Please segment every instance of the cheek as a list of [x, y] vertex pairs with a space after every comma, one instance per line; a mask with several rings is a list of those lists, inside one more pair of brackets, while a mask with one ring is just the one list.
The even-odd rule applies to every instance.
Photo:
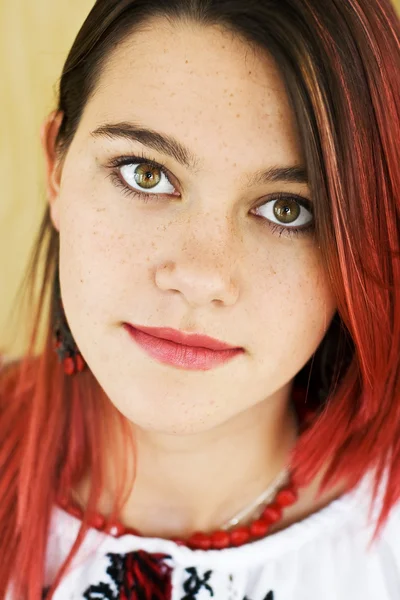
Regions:
[[72, 319], [86, 318], [84, 326], [82, 322], [76, 325], [87, 327], [88, 322], [110, 320], [110, 314], [123, 317], [135, 294], [135, 290], [145, 290], [150, 280], [150, 259], [154, 251], [152, 238], [142, 225], [136, 226], [130, 214], [116, 208], [109, 210], [101, 206], [98, 198], [96, 207], [87, 201], [79, 203], [75, 200], [69, 201], [70, 194], [63, 199], [63, 208], [60, 221], [60, 274], [62, 291], [65, 307]]
[[252, 314], [259, 358], [270, 356], [272, 347], [276, 353], [299, 362], [299, 369], [306, 362], [322, 340], [336, 311], [335, 302], [328, 278], [315, 248], [310, 244], [300, 242], [296, 248], [287, 248], [287, 252], [277, 252], [274, 259], [268, 266], [259, 264], [257, 274], [251, 275], [258, 284], [254, 286], [249, 308]]

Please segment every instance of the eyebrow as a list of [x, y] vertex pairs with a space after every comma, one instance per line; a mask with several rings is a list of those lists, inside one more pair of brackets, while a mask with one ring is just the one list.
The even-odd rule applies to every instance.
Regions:
[[[138, 142], [162, 154], [170, 156], [175, 159], [178, 163], [191, 170], [196, 172], [200, 167], [201, 161], [185, 146], [173, 137], [140, 126], [129, 122], [119, 122], [121, 123], [106, 124], [99, 127], [90, 134], [94, 137], [103, 137], [111, 139], [126, 139], [130, 141]], [[268, 183], [279, 182], [309, 184], [306, 168], [302, 165], [285, 166], [274, 166], [267, 169], [257, 171], [248, 177], [247, 185], [250, 186], [262, 185]]]

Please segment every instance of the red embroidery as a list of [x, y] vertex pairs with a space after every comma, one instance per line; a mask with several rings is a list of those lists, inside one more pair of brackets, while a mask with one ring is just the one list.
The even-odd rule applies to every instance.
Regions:
[[159, 554], [149, 554], [143, 551], [127, 554], [125, 562], [124, 576], [120, 591], [119, 600], [168, 600], [172, 597], [171, 569], [164, 561], [165, 555]]
[[106, 572], [111, 579], [118, 593], [115, 593], [110, 584], [105, 581], [90, 585], [83, 595], [86, 600], [170, 600], [172, 596], [171, 568], [164, 561], [171, 556], [157, 553], [151, 554], [141, 550], [123, 555], [110, 553], [106, 556], [111, 562]]

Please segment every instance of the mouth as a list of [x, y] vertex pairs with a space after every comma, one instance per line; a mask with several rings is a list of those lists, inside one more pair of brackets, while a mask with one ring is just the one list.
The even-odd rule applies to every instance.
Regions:
[[191, 334], [168, 328], [156, 328], [144, 327], [125, 323], [124, 328], [139, 347], [158, 362], [187, 370], [209, 370], [225, 363], [244, 353], [244, 348], [232, 346], [219, 340], [200, 334]]

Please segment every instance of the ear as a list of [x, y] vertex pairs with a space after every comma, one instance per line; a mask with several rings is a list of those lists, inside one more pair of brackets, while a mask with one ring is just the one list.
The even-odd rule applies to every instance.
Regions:
[[55, 228], [59, 231], [59, 222], [58, 201], [60, 189], [61, 171], [62, 171], [60, 162], [57, 156], [55, 144], [58, 132], [62, 122], [64, 114], [60, 111], [53, 111], [45, 120], [42, 124], [40, 131], [41, 142], [44, 154], [46, 170], [46, 191], [47, 199], [50, 205], [50, 212], [52, 221]]

